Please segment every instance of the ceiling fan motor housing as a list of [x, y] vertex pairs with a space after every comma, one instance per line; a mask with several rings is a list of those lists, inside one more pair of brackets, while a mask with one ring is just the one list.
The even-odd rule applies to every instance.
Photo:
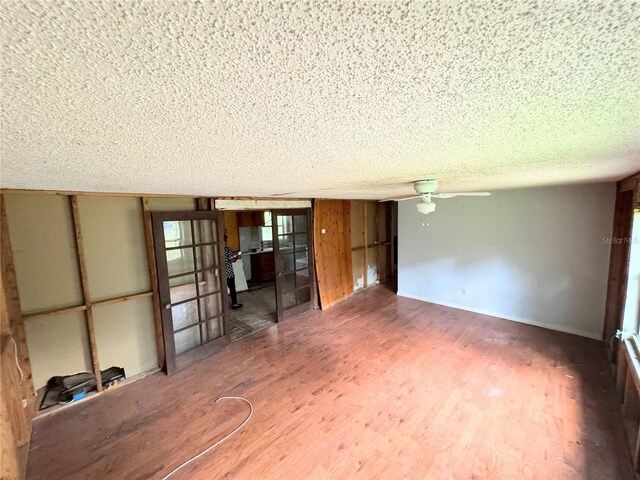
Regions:
[[431, 194], [435, 193], [438, 187], [438, 181], [434, 179], [427, 180], [422, 180], [414, 182], [414, 188], [418, 194]]

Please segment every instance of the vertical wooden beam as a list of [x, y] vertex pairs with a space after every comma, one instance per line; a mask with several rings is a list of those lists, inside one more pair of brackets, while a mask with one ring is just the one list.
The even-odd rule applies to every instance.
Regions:
[[163, 334], [158, 285], [157, 268], [155, 256], [153, 232], [149, 207], [148, 198], [142, 196], [141, 200], [141, 205], [143, 217], [144, 230], [149, 276], [152, 293], [153, 312], [157, 352], [158, 362], [158, 367], [164, 370], [165, 364], [165, 348], [163, 338]]
[[364, 278], [363, 289], [366, 289], [368, 286], [368, 241], [367, 228], [368, 230], [367, 221], [367, 203], [365, 200], [364, 204], [363, 215], [363, 238], [364, 250], [363, 259], [364, 267], [363, 272], [364, 270]]
[[196, 199], [196, 204], [197, 210], [204, 211], [210, 210], [210, 199], [208, 198], [203, 197], [199, 197], [197, 198]]
[[[33, 383], [31, 366], [25, 332], [24, 322], [17, 283], [17, 279], [9, 230], [5, 202], [4, 193], [0, 198], [1, 217], [0, 234], [1, 250], [0, 254], [1, 264], [1, 284], [3, 292], [2, 304], [3, 326], [8, 327], [8, 331], [2, 332], [13, 337], [16, 342], [19, 362], [24, 374], [24, 378], [20, 387], [21, 398], [27, 400], [27, 406], [23, 420], [26, 425], [30, 425], [30, 421], [37, 413], [37, 401]], [[21, 435], [16, 434], [17, 440], [20, 445], [28, 441], [28, 437], [23, 439]]]
[[97, 384], [97, 390], [102, 392], [102, 387], [101, 376], [94, 323], [93, 319], [92, 304], [89, 289], [84, 250], [83, 236], [81, 230], [77, 196], [73, 195], [69, 197], [71, 209], [75, 240], [76, 252], [82, 292], [83, 297], [83, 301], [86, 307], [85, 316], [91, 357], [93, 369]]

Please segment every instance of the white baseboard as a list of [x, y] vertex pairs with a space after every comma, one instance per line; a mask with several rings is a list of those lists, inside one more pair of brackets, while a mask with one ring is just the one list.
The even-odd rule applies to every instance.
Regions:
[[398, 290], [397, 295], [403, 297], [425, 302], [485, 315], [516, 322], [539, 327], [585, 337], [602, 341], [602, 334], [580, 330], [572, 328], [528, 319], [512, 316], [506, 316], [502, 314], [479, 309], [471, 308], [467, 306], [436, 301], [426, 298], [403, 293]]

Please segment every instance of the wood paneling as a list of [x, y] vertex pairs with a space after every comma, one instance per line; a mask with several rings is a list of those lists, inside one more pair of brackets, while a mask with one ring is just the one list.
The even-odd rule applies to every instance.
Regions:
[[[1, 370], [0, 377], [1, 381], [0, 392], [1, 414], [0, 424], [1, 434], [1, 445], [0, 460], [2, 479], [22, 478], [24, 469], [24, 459], [19, 456], [20, 448], [29, 444], [31, 429], [31, 422], [36, 410], [36, 399], [33, 385], [31, 368], [19, 298], [13, 255], [6, 214], [4, 195], [0, 198], [1, 218], [0, 239], [1, 243], [0, 296], [0, 337], [1, 341], [0, 358]], [[22, 404], [23, 398], [27, 402], [26, 409]], [[20, 375], [16, 362], [20, 365], [22, 376]]]
[[315, 259], [321, 308], [325, 309], [346, 298], [353, 293], [353, 285], [351, 255], [351, 230], [350, 201], [340, 200], [316, 200], [314, 204], [314, 241]]
[[[619, 187], [616, 199], [610, 256], [608, 287], [606, 300], [604, 330], [603, 334], [605, 341], [609, 342], [611, 338], [615, 336], [616, 330], [622, 328], [622, 320], [626, 295], [630, 254], [630, 242], [624, 239], [630, 239], [632, 229], [634, 200], [635, 192], [631, 190], [623, 190]], [[615, 350], [611, 355], [611, 359], [615, 359]]]
[[228, 235], [227, 244], [233, 251], [239, 251], [240, 249], [239, 231], [238, 218], [238, 213], [230, 211], [224, 211], [223, 214], [225, 233]]
[[214, 402], [221, 395], [242, 395], [255, 406], [254, 416], [238, 434], [184, 468], [174, 479], [438, 479], [633, 480], [634, 476], [604, 345], [594, 340], [395, 296], [386, 286], [378, 286], [324, 311], [316, 310], [229, 345], [226, 350], [170, 378], [153, 374], [120, 390], [39, 420], [34, 426], [34, 440], [29, 463], [30, 479], [159, 479], [233, 429], [246, 417], [248, 407], [241, 401]]
[[6, 387], [3, 386], [4, 380], [4, 375], [0, 384], [0, 431], [1, 435], [0, 440], [0, 478], [3, 480], [12, 480], [20, 477], [20, 468], [18, 462], [18, 453], [17, 444], [9, 418], [10, 414], [8, 408], [9, 400], [5, 394]]

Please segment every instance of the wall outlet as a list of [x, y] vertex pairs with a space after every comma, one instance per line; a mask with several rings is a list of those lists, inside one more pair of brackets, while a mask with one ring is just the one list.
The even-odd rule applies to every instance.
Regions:
[[466, 289], [461, 289], [461, 294], [464, 295], [466, 294]]
[[26, 409], [28, 405], [28, 403], [26, 399], [22, 399], [22, 401], [21, 401], [23, 409]]
[[321, 229], [321, 234], [324, 235], [326, 234], [326, 229], [324, 228]]

